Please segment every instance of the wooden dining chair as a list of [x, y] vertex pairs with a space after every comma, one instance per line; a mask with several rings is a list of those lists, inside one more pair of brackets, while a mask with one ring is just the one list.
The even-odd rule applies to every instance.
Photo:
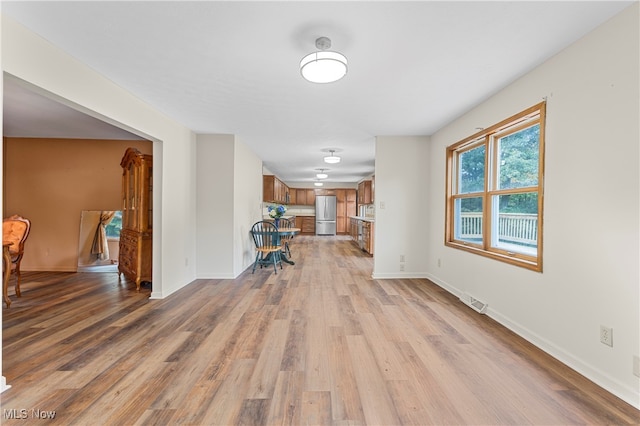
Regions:
[[12, 243], [9, 247], [9, 251], [11, 259], [11, 273], [15, 272], [17, 279], [15, 287], [16, 296], [21, 297], [20, 284], [21, 278], [20, 269], [21, 261], [24, 254], [24, 245], [29, 235], [31, 224], [30, 220], [18, 215], [13, 215], [3, 220], [3, 243]]
[[[291, 258], [291, 253], [289, 243], [293, 238], [294, 234], [286, 234], [280, 236], [282, 248], [283, 253], [289, 258]], [[289, 229], [295, 227], [292, 220], [288, 219], [280, 218], [279, 229]]]
[[280, 264], [280, 268], [282, 269], [281, 253], [282, 247], [277, 227], [271, 221], [258, 221], [252, 227], [251, 232], [256, 248], [256, 256], [253, 267], [252, 273], [254, 273], [258, 264], [262, 268], [263, 265], [273, 264], [275, 273], [277, 274], [276, 264]]

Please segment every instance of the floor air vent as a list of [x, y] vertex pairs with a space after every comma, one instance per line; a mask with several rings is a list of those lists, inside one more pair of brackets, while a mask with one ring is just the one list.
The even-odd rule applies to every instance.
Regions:
[[472, 296], [466, 293], [461, 293], [460, 300], [473, 309], [481, 314], [485, 314], [487, 309], [488, 304], [487, 304], [476, 299]]

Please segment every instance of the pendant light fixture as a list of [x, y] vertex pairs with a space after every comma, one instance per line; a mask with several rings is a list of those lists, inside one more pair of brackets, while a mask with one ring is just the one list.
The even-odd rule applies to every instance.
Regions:
[[320, 172], [316, 174], [316, 177], [319, 179], [324, 179], [328, 178], [328, 174], [327, 174], [323, 172], [327, 169], [316, 169], [320, 171]]
[[347, 72], [347, 60], [345, 56], [337, 52], [326, 50], [331, 47], [331, 40], [326, 37], [319, 37], [314, 44], [319, 50], [304, 57], [300, 63], [300, 70], [303, 77], [307, 80], [314, 83], [330, 83], [341, 79]]
[[331, 164], [335, 164], [340, 162], [341, 161], [341, 157], [335, 155], [335, 151], [333, 150], [329, 150], [330, 154], [329, 156], [325, 156], [324, 158], [324, 162]]

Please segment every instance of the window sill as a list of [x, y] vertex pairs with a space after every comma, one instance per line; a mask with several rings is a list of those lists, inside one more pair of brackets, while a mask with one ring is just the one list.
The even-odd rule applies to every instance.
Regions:
[[451, 247], [496, 260], [516, 266], [542, 273], [542, 263], [523, 258], [519, 254], [509, 255], [492, 251], [488, 251], [480, 247], [462, 243], [446, 241], [445, 246]]

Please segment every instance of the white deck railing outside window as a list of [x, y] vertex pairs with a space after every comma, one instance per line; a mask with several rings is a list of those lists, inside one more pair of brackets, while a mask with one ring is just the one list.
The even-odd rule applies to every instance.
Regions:
[[[537, 246], [538, 219], [536, 214], [504, 213], [499, 214], [498, 227], [499, 241], [507, 243], [513, 243], [521, 245], [533, 246]], [[464, 212], [460, 214], [458, 238], [465, 240], [482, 240], [482, 213]]]

